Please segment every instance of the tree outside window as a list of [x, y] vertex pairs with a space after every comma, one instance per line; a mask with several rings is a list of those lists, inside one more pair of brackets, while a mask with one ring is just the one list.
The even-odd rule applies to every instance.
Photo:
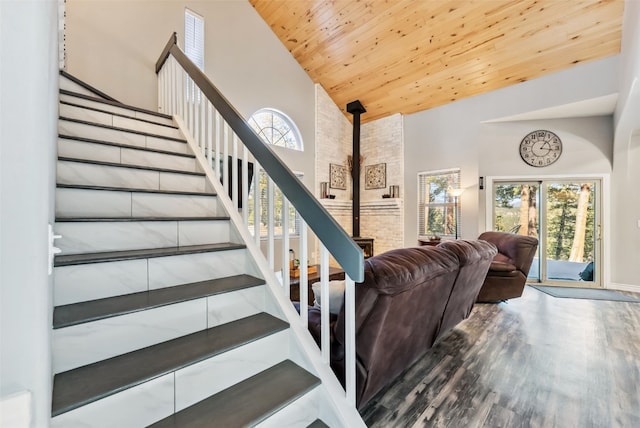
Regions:
[[418, 234], [420, 238], [435, 236], [454, 237], [459, 224], [460, 210], [455, 207], [455, 197], [450, 193], [451, 189], [456, 189], [460, 187], [460, 169], [447, 170], [419, 173], [418, 178]]

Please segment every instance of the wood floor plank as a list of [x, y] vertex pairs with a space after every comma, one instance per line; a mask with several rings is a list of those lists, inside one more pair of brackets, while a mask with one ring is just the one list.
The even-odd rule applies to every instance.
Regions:
[[640, 426], [640, 328], [640, 303], [553, 298], [528, 286], [522, 298], [499, 304], [476, 304], [470, 317], [445, 336], [421, 359], [397, 380], [375, 397], [361, 413], [368, 427], [499, 427], [623, 427]]

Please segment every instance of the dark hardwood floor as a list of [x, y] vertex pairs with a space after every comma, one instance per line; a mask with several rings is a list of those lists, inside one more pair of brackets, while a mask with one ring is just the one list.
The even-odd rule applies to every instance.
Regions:
[[470, 317], [445, 336], [421, 359], [400, 378], [370, 402], [361, 413], [368, 427], [556, 427], [560, 428], [589, 427], [640, 427], [640, 303], [633, 303], [555, 298], [527, 286], [523, 297], [498, 304], [477, 304]]

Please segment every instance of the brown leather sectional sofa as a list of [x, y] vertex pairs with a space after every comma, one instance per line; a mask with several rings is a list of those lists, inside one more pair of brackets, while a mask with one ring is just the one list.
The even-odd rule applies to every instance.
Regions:
[[[356, 401], [360, 410], [379, 391], [417, 361], [444, 334], [469, 315], [491, 262], [496, 253], [496, 247], [486, 241], [472, 241], [457, 240], [442, 243], [435, 247], [418, 247], [393, 250], [365, 260], [365, 281], [356, 285]], [[341, 310], [331, 327], [331, 364], [339, 379], [344, 380], [344, 310]], [[320, 311], [314, 307], [309, 309], [309, 328], [316, 341], [320, 344]]]

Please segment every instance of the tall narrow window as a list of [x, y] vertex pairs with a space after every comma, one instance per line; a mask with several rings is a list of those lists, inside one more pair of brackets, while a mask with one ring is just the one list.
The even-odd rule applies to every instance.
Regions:
[[185, 54], [202, 70], [204, 70], [204, 18], [189, 9], [185, 9]]
[[441, 236], [456, 237], [459, 223], [460, 211], [456, 205], [456, 198], [452, 191], [460, 187], [460, 169], [455, 169], [418, 173], [418, 233], [419, 237]]

